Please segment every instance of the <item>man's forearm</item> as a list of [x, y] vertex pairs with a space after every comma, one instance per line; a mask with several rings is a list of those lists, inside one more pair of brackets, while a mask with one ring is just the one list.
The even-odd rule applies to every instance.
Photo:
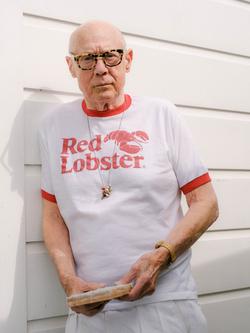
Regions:
[[218, 209], [217, 200], [213, 190], [211, 184], [207, 184], [187, 195], [187, 200], [189, 207], [188, 211], [185, 215], [177, 224], [167, 237], [166, 242], [169, 242], [173, 247], [175, 253], [177, 257], [194, 244], [197, 240], [210, 226], [218, 217]]
[[54, 262], [59, 275], [60, 281], [66, 291], [69, 280], [75, 275], [75, 265], [71, 247], [70, 245], [69, 238], [68, 230], [61, 216], [57, 206], [51, 206], [52, 204], [44, 202], [43, 221], [43, 232], [45, 244], [48, 250], [48, 251]]

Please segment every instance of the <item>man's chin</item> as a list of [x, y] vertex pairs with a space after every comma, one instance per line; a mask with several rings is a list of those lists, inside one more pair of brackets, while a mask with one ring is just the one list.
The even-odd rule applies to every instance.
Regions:
[[102, 93], [108, 91], [112, 91], [114, 90], [112, 84], [104, 84], [106, 85], [101, 85], [95, 86], [95, 88], [94, 89], [97, 94], [100, 93]]
[[108, 85], [107, 86], [103, 86], [97, 89], [95, 89], [95, 95], [98, 100], [107, 100], [105, 99], [111, 100], [115, 98], [117, 94], [116, 93], [112, 86]]

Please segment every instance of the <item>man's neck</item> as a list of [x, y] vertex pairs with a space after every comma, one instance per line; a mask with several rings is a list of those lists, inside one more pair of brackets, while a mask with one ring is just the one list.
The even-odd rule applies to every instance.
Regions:
[[108, 110], [116, 109], [117, 108], [123, 104], [125, 99], [124, 94], [121, 95], [114, 100], [110, 100], [96, 101], [93, 103], [90, 102], [86, 99], [85, 99], [88, 109], [96, 110], [97, 111], [104, 112]]

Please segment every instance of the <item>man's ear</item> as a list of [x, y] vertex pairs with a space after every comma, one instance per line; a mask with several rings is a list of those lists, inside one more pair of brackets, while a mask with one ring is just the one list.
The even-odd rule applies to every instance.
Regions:
[[130, 70], [133, 58], [133, 51], [132, 49], [128, 49], [126, 52], [125, 58], [126, 62], [126, 71], [127, 73], [131, 71]]
[[76, 78], [76, 74], [74, 65], [73, 60], [70, 56], [66, 56], [65, 58], [70, 72], [73, 78]]

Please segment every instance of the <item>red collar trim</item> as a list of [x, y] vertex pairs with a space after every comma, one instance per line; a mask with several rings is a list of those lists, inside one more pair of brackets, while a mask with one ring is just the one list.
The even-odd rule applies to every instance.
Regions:
[[99, 111], [91, 109], [88, 109], [88, 108], [84, 99], [82, 102], [82, 108], [85, 114], [92, 117], [105, 117], [117, 115], [121, 113], [129, 108], [131, 104], [131, 98], [129, 95], [125, 94], [124, 99], [124, 103], [118, 107], [114, 109], [109, 109], [105, 111]]

